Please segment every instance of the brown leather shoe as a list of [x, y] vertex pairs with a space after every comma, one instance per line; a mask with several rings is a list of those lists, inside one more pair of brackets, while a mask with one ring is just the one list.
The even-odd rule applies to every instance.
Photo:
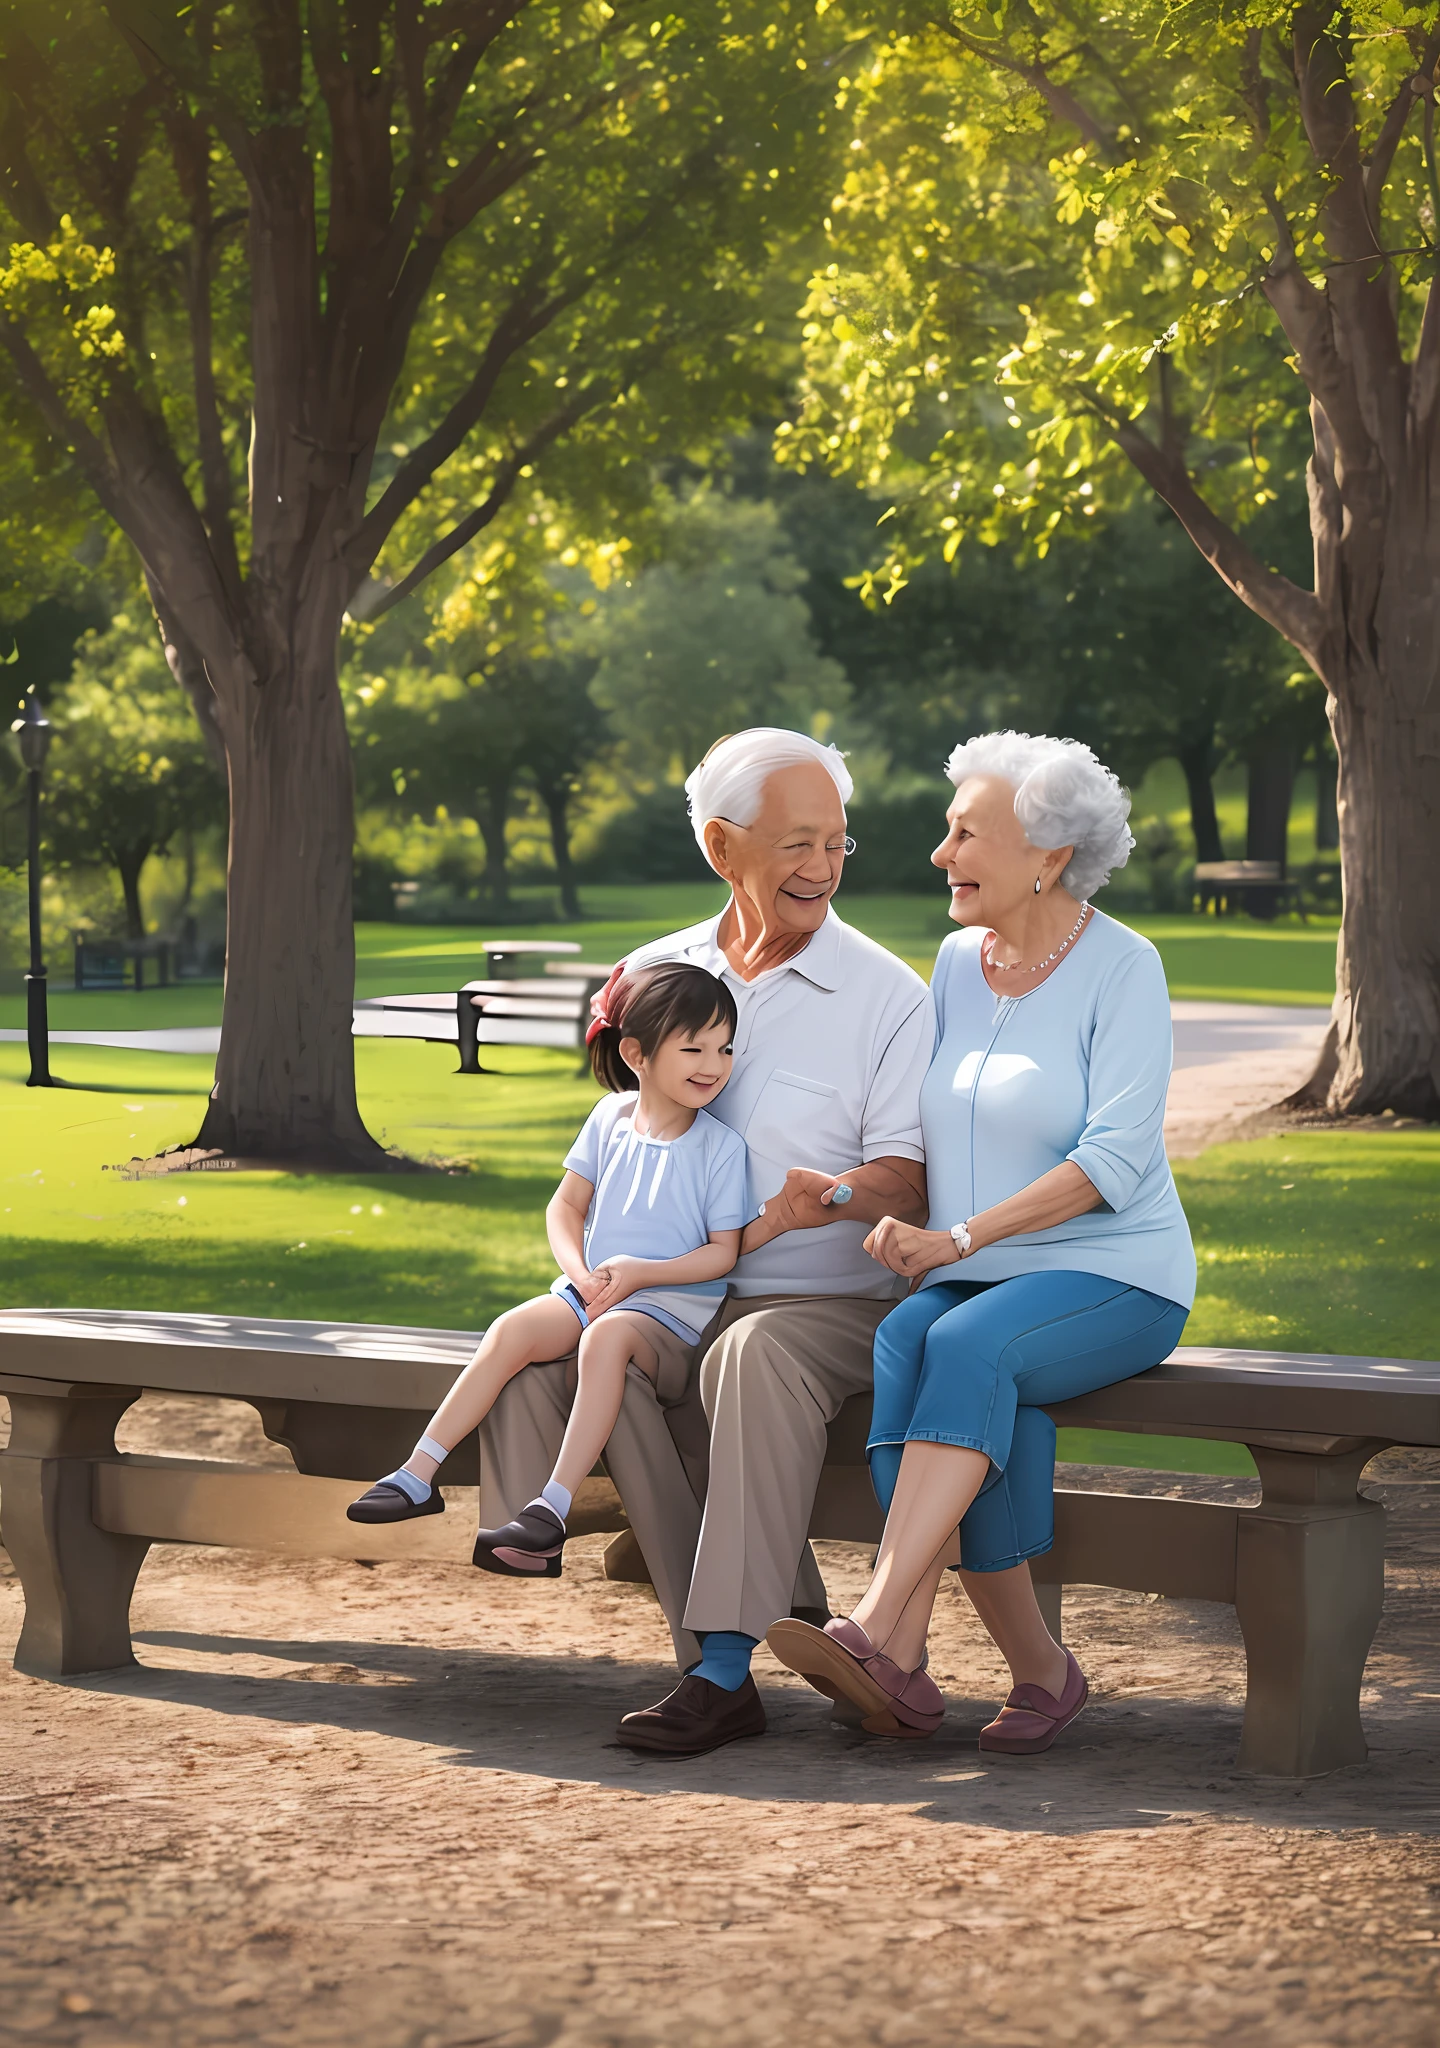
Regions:
[[639, 1751], [674, 1757], [699, 1756], [738, 1738], [761, 1735], [766, 1729], [766, 1716], [752, 1676], [748, 1675], [740, 1688], [731, 1692], [695, 1675], [688, 1673], [670, 1695], [653, 1707], [625, 1715], [617, 1727], [617, 1740], [623, 1745]]

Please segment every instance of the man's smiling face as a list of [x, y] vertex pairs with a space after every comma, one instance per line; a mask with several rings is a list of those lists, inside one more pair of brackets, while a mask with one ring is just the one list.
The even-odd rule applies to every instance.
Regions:
[[721, 854], [720, 869], [758, 909], [769, 932], [811, 933], [819, 928], [841, 879], [845, 856], [845, 811], [833, 778], [818, 761], [775, 770], [764, 782], [760, 812], [745, 828], [725, 821], [715, 847]]

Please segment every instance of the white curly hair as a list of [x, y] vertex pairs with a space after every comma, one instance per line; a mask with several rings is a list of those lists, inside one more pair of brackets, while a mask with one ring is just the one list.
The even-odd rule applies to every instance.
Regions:
[[1081, 742], [1006, 730], [980, 735], [955, 747], [946, 765], [946, 774], [957, 789], [967, 778], [987, 774], [1011, 783], [1015, 789], [1014, 811], [1031, 844], [1042, 850], [1070, 844], [1074, 850], [1059, 882], [1078, 901], [1092, 896], [1128, 858], [1136, 842], [1127, 825], [1132, 800], [1115, 775]]

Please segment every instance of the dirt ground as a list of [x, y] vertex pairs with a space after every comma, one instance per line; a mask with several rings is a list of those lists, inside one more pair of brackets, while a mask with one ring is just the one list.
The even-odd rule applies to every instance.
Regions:
[[[605, 1582], [597, 1538], [573, 1546], [562, 1582], [519, 1586], [451, 1566], [293, 1563], [256, 1554], [157, 1546], [141, 1576], [134, 1608], [138, 1669], [54, 1685], [8, 1670], [22, 1602], [7, 1563], [0, 1589], [0, 2041], [42, 2044], [298, 2043], [393, 2048], [753, 2048], [789, 2043], [1159, 2044], [1226, 2041], [1240, 2048], [1440, 2043], [1440, 1467], [1394, 1452], [1371, 1473], [1393, 1509], [1389, 1600], [1365, 1689], [1370, 1764], [1299, 1785], [1235, 1771], [1244, 1659], [1229, 1609], [1082, 1588], [1066, 1596], [1066, 1631], [1094, 1685], [1094, 1703], [1054, 1752], [1037, 1760], [981, 1758], [974, 1737], [1004, 1689], [996, 1658], [954, 1586], [945, 1591], [931, 1655], [950, 1713], [929, 1743], [884, 1743], [832, 1725], [825, 1702], [762, 1653], [756, 1662], [771, 1732], [690, 1764], [642, 1760], [613, 1744], [618, 1714], [669, 1689], [666, 1635], [649, 1589]], [[131, 1413], [125, 1448], [258, 1455], [249, 1411], [150, 1397]], [[837, 1607], [859, 1591], [865, 1553], [831, 1544], [821, 1559]], [[1170, 1486], [1169, 1481], [1066, 1468], [1064, 1483]], [[1196, 1479], [1172, 1489], [1219, 1498], [1245, 1483]]]

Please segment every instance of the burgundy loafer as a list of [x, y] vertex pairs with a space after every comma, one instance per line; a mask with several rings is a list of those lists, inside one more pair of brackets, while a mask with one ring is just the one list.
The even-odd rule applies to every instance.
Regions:
[[1059, 1699], [1031, 1682], [1014, 1688], [996, 1719], [981, 1730], [978, 1740], [980, 1750], [1019, 1755], [1038, 1754], [1051, 1746], [1059, 1732], [1077, 1717], [1088, 1700], [1088, 1682], [1072, 1654], [1066, 1649], [1067, 1679]]
[[617, 1727], [617, 1741], [630, 1749], [671, 1757], [689, 1757], [704, 1754], [734, 1740], [765, 1733], [766, 1715], [752, 1676], [747, 1675], [740, 1688], [730, 1691], [692, 1673], [683, 1677], [676, 1689], [656, 1706], [625, 1715]]
[[777, 1659], [831, 1698], [848, 1700], [861, 1711], [861, 1727], [873, 1734], [919, 1739], [934, 1733], [944, 1716], [944, 1699], [924, 1669], [907, 1672], [874, 1648], [862, 1627], [850, 1620], [832, 1619], [822, 1631], [793, 1618], [777, 1621], [767, 1633], [767, 1642]]

